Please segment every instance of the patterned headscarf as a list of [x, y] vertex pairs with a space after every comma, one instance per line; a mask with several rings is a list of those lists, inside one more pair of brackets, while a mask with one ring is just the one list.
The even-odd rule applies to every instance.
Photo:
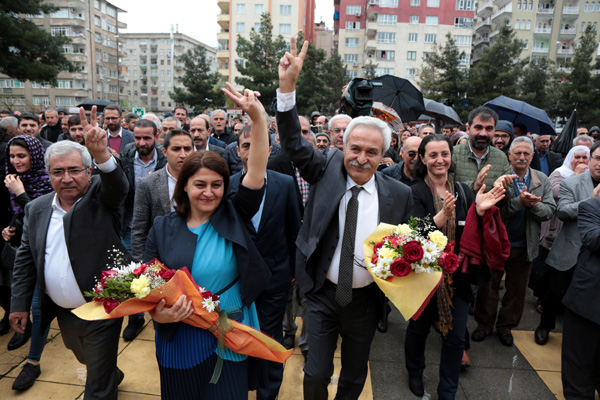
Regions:
[[[50, 180], [45, 167], [44, 160], [45, 149], [37, 138], [29, 135], [20, 135], [11, 139], [6, 146], [6, 174], [17, 174], [24, 186], [26, 192], [32, 200], [52, 191]], [[10, 161], [10, 151], [11, 143], [18, 138], [24, 140], [27, 145], [27, 149], [30, 153], [31, 165], [29, 170], [23, 173], [18, 173]], [[9, 190], [12, 210], [15, 215], [21, 214], [25, 211], [15, 201], [15, 194]]]

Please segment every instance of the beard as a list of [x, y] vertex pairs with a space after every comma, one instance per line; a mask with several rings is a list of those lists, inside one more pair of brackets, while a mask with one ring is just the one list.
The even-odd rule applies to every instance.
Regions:
[[136, 146], [136, 148], [140, 156], [147, 156], [151, 154], [154, 149], [154, 147], [148, 146]]
[[[470, 143], [473, 148], [479, 150], [484, 150], [488, 148], [491, 142], [491, 139], [487, 136], [478, 136], [470, 139]], [[484, 140], [485, 142], [481, 141]]]

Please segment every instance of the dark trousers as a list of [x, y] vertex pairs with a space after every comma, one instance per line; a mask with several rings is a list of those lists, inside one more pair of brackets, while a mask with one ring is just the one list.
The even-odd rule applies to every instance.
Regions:
[[375, 283], [363, 288], [353, 290], [353, 300], [345, 307], [339, 306], [335, 300], [335, 285], [328, 280], [319, 291], [307, 295], [307, 320], [310, 327], [308, 334], [308, 358], [304, 368], [304, 398], [314, 400], [328, 400], [328, 392], [327, 388], [334, 370], [333, 358], [339, 334], [342, 338], [341, 351], [341, 361], [342, 367], [339, 379], [337, 393], [335, 398], [345, 400], [358, 399], [364, 386], [368, 371], [368, 363], [371, 344], [381, 312], [382, 305], [379, 290]]
[[[446, 336], [442, 336], [442, 346], [439, 370], [439, 384], [437, 390], [439, 399], [454, 399], [457, 391], [463, 355], [468, 314], [468, 302], [456, 296], [452, 299], [453, 305], [451, 310], [453, 319], [453, 329], [449, 331]], [[427, 337], [432, 323], [439, 320], [437, 304], [437, 297], [433, 297], [422, 314], [416, 321], [411, 319], [406, 332], [405, 343], [406, 367], [410, 376], [422, 376], [425, 368], [425, 349]]]
[[84, 400], [100, 399], [104, 400], [117, 399], [117, 360], [119, 337], [123, 319], [119, 318], [102, 321], [86, 321], [79, 318], [67, 309], [56, 307], [57, 318], [65, 346], [73, 352], [79, 362], [86, 365], [87, 373]]
[[538, 252], [538, 255], [532, 263], [532, 268], [529, 281], [529, 288], [533, 289], [533, 294], [535, 297], [542, 298], [546, 291], [548, 281], [546, 277], [547, 268], [545, 261], [550, 251], [540, 244]]
[[[510, 256], [505, 263], [505, 271], [492, 270], [490, 281], [479, 287], [476, 298], [475, 307], [475, 319], [478, 324], [477, 329], [486, 333], [492, 333], [495, 324], [498, 333], [507, 334], [518, 325], [523, 314], [524, 304], [531, 267], [531, 262], [527, 261], [527, 248], [512, 248]], [[501, 309], [497, 311], [499, 296], [499, 286], [505, 272], [506, 274], [505, 285], [506, 291], [502, 299]]]
[[[562, 348], [562, 374], [563, 394], [567, 400], [584, 399], [594, 400], [594, 390], [600, 391], [600, 325], [566, 308], [564, 320]], [[589, 305], [596, 308], [596, 305]]]
[[542, 298], [543, 312], [540, 321], [540, 325], [550, 331], [555, 328], [556, 317], [561, 311], [563, 309], [562, 300], [571, 282], [573, 275], [574, 267], [566, 271], [559, 271], [552, 267], [547, 265], [546, 278], [545, 282], [546, 290]]
[[[286, 308], [289, 291], [270, 293], [265, 291], [257, 298], [255, 302], [261, 330], [273, 338], [281, 344], [283, 340], [283, 320]], [[257, 400], [272, 400], [276, 399], [283, 379], [283, 364], [276, 362], [267, 362], [267, 368], [268, 374], [267, 379], [260, 379], [260, 386], [257, 392]]]

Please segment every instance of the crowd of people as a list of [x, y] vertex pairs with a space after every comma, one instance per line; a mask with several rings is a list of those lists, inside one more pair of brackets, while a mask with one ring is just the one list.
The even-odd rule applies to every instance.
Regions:
[[[174, 270], [187, 266], [196, 282], [219, 295], [224, 309], [237, 309], [236, 320], [265, 332], [287, 348], [294, 347], [297, 334], [296, 315], [303, 321], [297, 343], [305, 359], [303, 390], [305, 399], [327, 399], [333, 368], [333, 357], [340, 335], [342, 367], [335, 398], [358, 399], [367, 378], [370, 349], [376, 330], [386, 332], [390, 306], [365, 266], [363, 243], [380, 222], [397, 225], [417, 216], [454, 242], [456, 255], [463, 247], [471, 250], [474, 259], [448, 277], [450, 293], [436, 292], [418, 318], [409, 320], [404, 345], [409, 390], [416, 396], [424, 396], [425, 345], [431, 327], [442, 335], [437, 394], [440, 399], [455, 399], [461, 370], [470, 366], [470, 340], [481, 342], [495, 332], [502, 345], [513, 346], [512, 330], [519, 326], [529, 286], [537, 298], [540, 323], [534, 334], [535, 344], [546, 345], [559, 315], [563, 313], [562, 380], [566, 399], [593, 399], [600, 386], [600, 315], [594, 301], [600, 298], [600, 128], [580, 128], [567, 155], [551, 151], [554, 137], [531, 132], [526, 125], [501, 120], [492, 109], [482, 106], [472, 109], [465, 126], [439, 126], [410, 123], [395, 133], [387, 123], [372, 117], [327, 116], [314, 111], [309, 117], [297, 115], [295, 91], [308, 46], [297, 49], [295, 40], [280, 61], [276, 116], [270, 118], [259, 100], [260, 93], [247, 89], [241, 94], [228, 84], [224, 92], [245, 114], [232, 116], [221, 109], [191, 117], [183, 106], [166, 115], [125, 113], [116, 104], [69, 116], [67, 110], [49, 109], [38, 115], [28, 112], [0, 112], [0, 153], [4, 185], [1, 192], [0, 306], [4, 308], [0, 334], [16, 331], [7, 346], [11, 351], [31, 342], [27, 359], [12, 388], [26, 391], [42, 373], [40, 363], [50, 324], [56, 317], [66, 346], [87, 369], [84, 399], [116, 399], [125, 373], [116, 364], [123, 318], [86, 322], [70, 312], [90, 300], [84, 296], [111, 262], [115, 249], [128, 260], [144, 262], [157, 258]], [[172, 306], [161, 301], [149, 315], [154, 321], [162, 399], [246, 399], [250, 390], [257, 390], [257, 399], [277, 399], [285, 366], [220, 349], [212, 333], [181, 322], [193, 313], [191, 301], [183, 296]], [[144, 314], [130, 315], [122, 339], [132, 341], [145, 326]], [[478, 325], [472, 333], [466, 330], [470, 312]], [[217, 383], [209, 383], [218, 363], [222, 370]], [[500, 285], [506, 289], [500, 300]]]

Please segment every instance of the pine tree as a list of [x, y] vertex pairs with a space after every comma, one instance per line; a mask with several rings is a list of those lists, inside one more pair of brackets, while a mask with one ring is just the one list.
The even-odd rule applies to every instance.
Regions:
[[519, 92], [518, 99], [524, 101], [533, 106], [549, 111], [552, 105], [557, 100], [551, 94], [556, 86], [557, 80], [554, 71], [554, 62], [544, 57], [527, 63], [524, 67]]

